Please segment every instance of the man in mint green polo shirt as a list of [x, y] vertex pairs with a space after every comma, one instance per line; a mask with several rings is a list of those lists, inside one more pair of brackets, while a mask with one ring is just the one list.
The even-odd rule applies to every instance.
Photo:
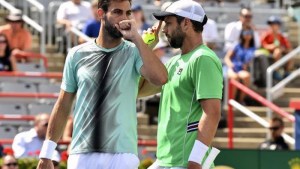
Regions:
[[[149, 168], [153, 169], [170, 168], [174, 169], [182, 168], [205, 169], [209, 168], [213, 165], [213, 161], [219, 151], [214, 148], [211, 151], [211, 144], [215, 135], [220, 117], [220, 114], [223, 83], [221, 62], [213, 51], [203, 44], [202, 37], [203, 27], [208, 20], [203, 9], [199, 3], [189, 0], [180, 0], [173, 3], [164, 11], [153, 14], [156, 19], [165, 21], [165, 26], [163, 30], [167, 37], [171, 47], [181, 49], [181, 54], [173, 57], [166, 65], [168, 72], [168, 82], [162, 87], [158, 121], [157, 150], [157, 161]], [[145, 81], [140, 88], [139, 96], [152, 94], [160, 91], [160, 88], [156, 88]]]
[[[46, 139], [41, 150], [38, 169], [52, 169], [53, 165], [51, 159], [54, 150], [62, 134], [71, 109], [72, 101], [76, 98], [71, 148], [71, 152], [68, 159], [68, 169], [134, 169], [139, 167], [139, 160], [137, 154], [137, 124], [136, 101], [139, 77], [143, 76], [154, 84], [160, 86], [164, 84], [167, 80], [167, 71], [165, 67], [155, 55], [151, 49], [143, 42], [142, 37], [138, 34], [136, 22], [131, 17], [131, 0], [99, 0], [97, 13], [101, 21], [101, 25], [98, 38], [75, 47], [70, 50], [66, 59], [63, 75], [60, 94], [52, 112], [47, 133]], [[154, 28], [155, 35], [157, 36], [156, 28]]]

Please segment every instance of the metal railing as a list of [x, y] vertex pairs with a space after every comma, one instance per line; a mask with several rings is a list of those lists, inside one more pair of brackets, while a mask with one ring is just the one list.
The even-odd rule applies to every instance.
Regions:
[[[291, 81], [293, 80], [300, 75], [300, 69], [297, 70], [293, 72], [287, 77], [273, 87], [273, 74], [275, 70], [279, 68], [285, 64], [293, 58], [297, 56], [300, 52], [300, 46], [290, 52], [279, 60], [267, 68], [266, 77], [267, 75], [267, 87], [266, 85], [267, 100], [271, 102], [274, 100], [274, 96], [279, 97], [282, 93], [283, 92], [279, 90], [281, 90]], [[267, 113], [267, 117], [270, 119], [272, 116], [272, 111], [269, 109]]]
[[53, 1], [49, 3], [48, 10], [48, 45], [52, 45], [53, 41], [53, 28], [55, 24], [54, 20], [56, 20], [56, 19], [52, 17], [56, 14], [56, 11], [58, 8], [63, 2], [61, 1]]
[[[260, 117], [256, 114], [245, 107], [239, 103], [234, 100], [230, 99], [232, 100], [229, 100], [229, 104], [230, 104], [241, 112], [254, 120], [265, 128], [269, 128], [270, 127], [270, 123], [265, 120], [264, 119]], [[295, 139], [293, 138], [289, 135], [285, 133], [282, 134], [282, 135], [285, 140], [289, 143], [293, 145], [295, 145]]]
[[[46, 45], [46, 18], [45, 9], [43, 5], [39, 2], [36, 0], [24, 0], [23, 3], [23, 11], [25, 18], [23, 17], [25, 22], [27, 23], [40, 33], [40, 52], [43, 54], [47, 53], [46, 52], [45, 43]], [[40, 16], [38, 23], [27, 16], [29, 16], [28, 9], [29, 5], [31, 5], [37, 8], [38, 11]]]
[[75, 46], [79, 44], [79, 39], [81, 39], [85, 41], [89, 41], [93, 39], [89, 37], [82, 32], [78, 29], [73, 26], [72, 26], [69, 32], [68, 32], [66, 36], [67, 36], [67, 50], [71, 49], [74, 45]]
[[263, 105], [271, 109], [278, 114], [283, 117], [294, 123], [295, 121], [295, 117], [274, 104], [250, 89], [239, 82], [235, 80], [231, 79], [230, 81], [229, 79], [229, 90], [228, 88], [229, 93], [228, 109], [227, 119], [228, 127], [228, 148], [233, 148], [233, 122], [234, 118], [233, 111], [233, 107], [230, 103], [231, 100], [234, 100], [233, 92], [233, 88], [235, 87], [237, 88], [259, 102]]

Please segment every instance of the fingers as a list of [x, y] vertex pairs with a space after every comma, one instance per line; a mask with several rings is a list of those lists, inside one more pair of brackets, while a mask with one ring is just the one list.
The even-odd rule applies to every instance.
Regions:
[[120, 22], [119, 21], [119, 25], [118, 23], [120, 29], [123, 30], [130, 30], [131, 28], [131, 22], [133, 21], [129, 20], [124, 20]]
[[162, 24], [163, 21], [161, 20], [160, 19], [159, 24], [157, 28], [157, 34], [158, 34], [161, 28]]
[[120, 32], [121, 30], [119, 24], [115, 24], [115, 26]]

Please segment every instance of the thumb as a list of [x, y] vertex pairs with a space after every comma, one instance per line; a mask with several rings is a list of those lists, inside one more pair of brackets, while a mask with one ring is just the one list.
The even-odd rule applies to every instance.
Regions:
[[157, 40], [158, 38], [158, 37], [162, 24], [163, 21], [160, 20], [157, 28], [155, 32], [155, 36]]
[[119, 24], [115, 24], [115, 26], [120, 32], [121, 30]]

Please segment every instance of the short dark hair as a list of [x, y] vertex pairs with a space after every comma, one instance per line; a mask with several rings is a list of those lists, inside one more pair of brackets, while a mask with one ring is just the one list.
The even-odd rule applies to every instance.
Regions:
[[98, 8], [100, 8], [104, 10], [104, 12], [107, 12], [108, 10], [109, 4], [110, 6], [111, 1], [120, 1], [118, 2], [123, 1], [129, 1], [131, 5], [132, 1], [133, 0], [98, 0]]
[[283, 118], [277, 117], [273, 117], [272, 120], [272, 122], [276, 122], [275, 121], [279, 122], [281, 127], [284, 127], [284, 123], [282, 119]]
[[[208, 19], [206, 15], [205, 15], [202, 23], [197, 21], [191, 20], [193, 27], [194, 31], [197, 32], [202, 32], [204, 28], [203, 28], [205, 24], [206, 24]], [[176, 15], [175, 16], [178, 24], [180, 24], [184, 19], [184, 17]]]
[[239, 39], [242, 45], [246, 44], [245, 43], [244, 35], [243, 35], [245, 31], [252, 31], [252, 40], [251, 38], [249, 46], [251, 47], [255, 47], [254, 34], [254, 32], [251, 27], [247, 26], [243, 29], [242, 30], [240, 34], [240, 38]]

